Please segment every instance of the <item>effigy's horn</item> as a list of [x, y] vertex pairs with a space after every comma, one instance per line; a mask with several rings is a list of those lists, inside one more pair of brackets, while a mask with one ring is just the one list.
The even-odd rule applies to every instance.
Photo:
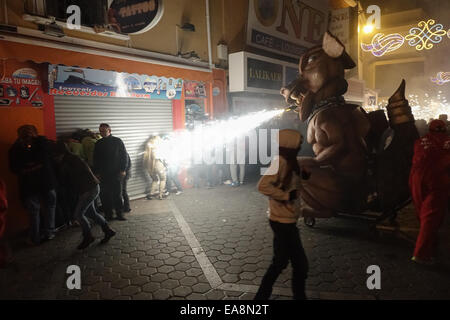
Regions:
[[405, 80], [403, 79], [399, 87], [395, 93], [389, 98], [387, 108], [389, 121], [391, 126], [393, 126], [405, 123], [414, 122], [415, 120], [410, 107], [408, 101], [405, 97]]

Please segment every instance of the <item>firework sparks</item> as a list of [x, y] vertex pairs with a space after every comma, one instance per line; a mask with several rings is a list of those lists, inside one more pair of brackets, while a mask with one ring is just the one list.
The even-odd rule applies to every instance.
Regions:
[[225, 120], [212, 121], [206, 124], [198, 126], [193, 130], [184, 130], [173, 132], [163, 139], [157, 141], [153, 146], [158, 158], [165, 160], [171, 167], [190, 167], [194, 161], [197, 162], [206, 154], [210, 154], [221, 148], [226, 144], [231, 142], [235, 139], [245, 135], [250, 131], [260, 126], [271, 119], [282, 114], [286, 110], [282, 109], [264, 111], [253, 113], [236, 118]]

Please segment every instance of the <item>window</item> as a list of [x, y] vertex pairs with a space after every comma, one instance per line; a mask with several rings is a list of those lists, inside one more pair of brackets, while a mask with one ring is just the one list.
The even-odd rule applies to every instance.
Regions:
[[59, 21], [65, 22], [69, 16], [66, 12], [67, 8], [71, 5], [76, 5], [80, 7], [81, 11], [81, 22], [82, 26], [88, 27], [103, 26], [108, 24], [107, 20], [108, 0], [34, 0], [30, 1], [26, 1], [25, 8], [26, 13], [46, 17], [53, 17]]

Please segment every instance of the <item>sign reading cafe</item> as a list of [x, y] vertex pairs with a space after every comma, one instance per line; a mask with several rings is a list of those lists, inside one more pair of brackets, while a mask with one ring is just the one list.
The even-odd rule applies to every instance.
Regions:
[[184, 81], [180, 79], [152, 76], [123, 73], [118, 72], [53, 65], [49, 65], [49, 94], [54, 95], [77, 96], [104, 97], [126, 97], [150, 99], [160, 99], [180, 100]]
[[249, 9], [247, 33], [247, 44], [249, 45], [281, 54], [298, 58], [306, 49], [318, 44], [327, 27], [328, 15], [328, 0], [249, 0]]

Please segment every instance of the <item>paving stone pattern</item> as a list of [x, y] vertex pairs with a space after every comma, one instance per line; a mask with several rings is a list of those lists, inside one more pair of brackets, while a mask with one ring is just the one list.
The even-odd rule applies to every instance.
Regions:
[[[12, 268], [0, 271], [0, 299], [87, 299], [150, 300], [154, 299], [219, 300], [252, 299], [257, 288], [272, 258], [272, 234], [266, 216], [267, 199], [256, 192], [254, 183], [238, 187], [222, 186], [211, 189], [192, 189], [179, 196], [171, 196], [169, 200], [138, 200], [132, 202], [133, 210], [125, 222], [114, 221], [111, 225], [119, 233], [107, 245], [101, 246], [98, 241], [86, 250], [80, 252], [75, 249], [81, 238], [80, 228], [72, 228], [59, 232], [57, 238], [38, 247], [21, 248], [16, 250], [17, 269]], [[449, 247], [441, 246], [442, 262], [438, 267], [430, 268], [419, 267], [410, 262], [417, 225], [413, 210], [410, 206], [399, 214], [400, 227], [407, 226], [405, 233], [384, 231], [375, 236], [370, 232], [366, 222], [336, 218], [318, 221], [314, 228], [305, 227], [301, 219], [298, 224], [309, 262], [309, 276], [307, 282], [307, 295], [313, 299], [450, 299]], [[225, 287], [212, 287], [170, 208], [169, 201], [173, 201], [192, 231]], [[272, 299], [290, 299], [291, 268], [287, 267], [276, 283]], [[374, 264], [380, 266], [382, 274], [382, 290], [369, 291], [366, 286], [367, 275], [366, 268]], [[82, 290], [68, 290], [66, 286], [66, 268], [70, 265], [78, 265], [81, 269]], [[101, 230], [96, 226], [93, 231], [98, 240], [102, 237]], [[442, 232], [443, 243], [450, 244], [448, 233]], [[449, 230], [447, 221], [444, 230]]]

